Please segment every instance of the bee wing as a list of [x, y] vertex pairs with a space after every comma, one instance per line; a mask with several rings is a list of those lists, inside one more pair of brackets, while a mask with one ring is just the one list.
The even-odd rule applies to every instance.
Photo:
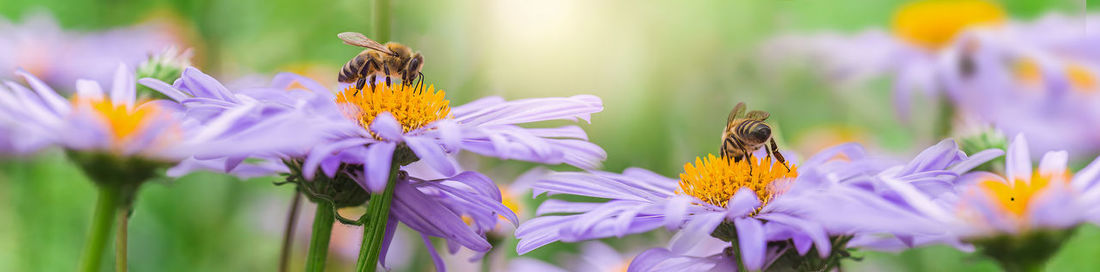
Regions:
[[735, 120], [739, 118], [745, 113], [746, 107], [744, 103], [743, 102], [739, 102], [731, 111], [727, 119], [727, 129], [732, 125]]
[[770, 115], [769, 113], [764, 111], [755, 110], [750, 112], [746, 115], [746, 118], [759, 121], [763, 121], [767, 119]]
[[395, 54], [385, 46], [364, 36], [363, 34], [355, 32], [343, 32], [338, 34], [338, 37], [343, 40], [345, 44], [362, 47], [382, 52], [383, 53], [391, 55]]

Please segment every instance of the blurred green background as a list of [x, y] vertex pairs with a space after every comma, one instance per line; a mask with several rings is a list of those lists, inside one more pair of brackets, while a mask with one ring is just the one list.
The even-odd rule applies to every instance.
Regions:
[[[855, 33], [870, 28], [888, 28], [893, 11], [905, 1], [807, 0], [701, 1], [583, 1], [454, 0], [450, 1], [393, 1], [393, 39], [420, 51], [426, 56], [425, 76], [458, 105], [489, 94], [515, 98], [596, 94], [604, 100], [605, 111], [594, 116], [591, 125], [584, 125], [592, 141], [609, 151], [605, 169], [616, 172], [631, 166], [647, 168], [672, 177], [682, 170], [683, 163], [716, 150], [720, 131], [730, 108], [739, 101], [772, 113], [772, 122], [778, 125], [781, 147], [804, 156], [826, 146], [845, 141], [860, 141], [873, 150], [906, 156], [937, 141], [931, 134], [933, 110], [918, 106], [909, 125], [898, 122], [891, 105], [889, 79], [881, 79], [851, 90], [836, 90], [802, 66], [778, 71], [762, 69], [761, 42], [777, 34], [823, 32]], [[16, 22], [33, 11], [49, 11], [67, 30], [92, 31], [153, 21], [171, 24], [169, 30], [196, 51], [195, 65], [225, 81], [240, 77], [294, 70], [334, 86], [337, 69], [360, 50], [340, 43], [334, 33], [345, 31], [371, 32], [371, 2], [346, 0], [315, 2], [285, 0], [187, 1], [0, 0], [0, 16]], [[273, 178], [244, 180], [202, 172], [172, 181], [164, 179], [142, 188], [130, 228], [130, 266], [136, 271], [275, 271], [282, 228], [292, 189], [273, 185]], [[30, 157], [4, 159], [0, 166], [0, 253], [0, 271], [68, 271], [75, 268], [94, 203], [93, 185], [58, 151]], [[863, 262], [846, 264], [845, 270], [943, 271], [948, 270], [998, 270], [990, 260], [944, 247], [931, 247], [900, 253], [865, 253]], [[1100, 230], [1087, 226], [1047, 266], [1048, 271], [1100, 271]], [[1086, 3], [1077, 0], [1045, 1], [1001, 1], [1014, 20], [1028, 20], [1049, 12], [1081, 13]], [[330, 253], [330, 269], [342, 271], [353, 267], [359, 230], [338, 225], [333, 248], [351, 245], [350, 254]], [[500, 183], [506, 183], [533, 165], [482, 159], [463, 163], [491, 174]], [[431, 270], [416, 240], [407, 238], [409, 255], [402, 270]], [[528, 254], [554, 263], [563, 254], [576, 251], [576, 246], [556, 244]], [[652, 237], [668, 237], [663, 232], [608, 242], [625, 251], [652, 242]], [[308, 238], [301, 223], [291, 268], [300, 270]], [[514, 256], [513, 241], [498, 245], [499, 255]], [[528, 217], [538, 199], [525, 198]]]

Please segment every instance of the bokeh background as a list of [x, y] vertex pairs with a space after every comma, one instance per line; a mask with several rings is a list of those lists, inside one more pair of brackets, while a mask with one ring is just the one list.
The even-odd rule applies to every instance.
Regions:
[[[768, 39], [781, 34], [821, 32], [851, 33], [874, 28], [888, 28], [894, 11], [905, 1], [810, 0], [696, 1], [561, 0], [549, 1], [490, 0], [417, 1], [393, 1], [393, 39], [422, 52], [426, 57], [425, 76], [458, 105], [489, 94], [515, 98], [596, 94], [604, 100], [605, 111], [594, 116], [590, 125], [584, 125], [592, 141], [609, 151], [604, 170], [619, 171], [631, 166], [647, 168], [672, 177], [680, 172], [685, 161], [716, 151], [725, 117], [734, 104], [744, 100], [750, 108], [770, 111], [782, 149], [805, 155], [833, 144], [855, 140], [886, 154], [909, 155], [939, 140], [933, 137], [935, 111], [917, 97], [911, 121], [902, 123], [894, 114], [888, 77], [865, 84], [836, 86], [811, 71], [812, 63], [777, 65], [762, 47]], [[64, 32], [78, 35], [137, 25], [149, 26], [194, 53], [193, 64], [225, 81], [255, 81], [282, 71], [300, 72], [333, 86], [338, 68], [360, 50], [341, 43], [334, 34], [345, 31], [371, 32], [371, 1], [238, 0], [234, 1], [0, 0], [0, 19], [16, 26], [32, 18], [52, 18]], [[176, 180], [162, 179], [142, 189], [130, 227], [130, 267], [135, 271], [275, 271], [282, 229], [293, 188], [271, 184], [278, 178], [243, 180], [211, 173], [198, 173]], [[93, 185], [57, 150], [27, 158], [0, 158], [0, 271], [70, 271], [76, 266], [95, 199]], [[946, 247], [929, 247], [898, 253], [859, 252], [864, 260], [844, 264], [848, 271], [997, 271], [992, 261]], [[1100, 229], [1084, 226], [1047, 266], [1050, 271], [1100, 271]], [[1013, 20], [1030, 20], [1047, 13], [1081, 14], [1099, 9], [1080, 0], [999, 1]], [[337, 224], [329, 262], [331, 271], [348, 271], [354, 266], [361, 230]], [[433, 269], [418, 240], [399, 234], [392, 260], [397, 271], [429, 271]], [[482, 159], [464, 161], [464, 166], [483, 170], [500, 183], [509, 183], [534, 165]], [[629, 253], [648, 246], [659, 246], [669, 234], [662, 232], [606, 241], [618, 250]], [[301, 269], [307, 245], [311, 208], [303, 206], [291, 268]], [[578, 246], [557, 243], [524, 255], [556, 264], [580, 250]], [[490, 255], [500, 268], [515, 254], [514, 241], [503, 239]], [[531, 215], [539, 199], [519, 190], [521, 217]], [[461, 256], [447, 259], [456, 272], [479, 268]], [[7, 51], [0, 54], [9, 58], [28, 52]], [[340, 211], [350, 218], [362, 211]], [[59, 82], [61, 90], [74, 85]]]

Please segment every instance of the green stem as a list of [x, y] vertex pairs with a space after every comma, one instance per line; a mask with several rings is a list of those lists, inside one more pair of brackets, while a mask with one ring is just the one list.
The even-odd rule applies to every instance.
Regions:
[[99, 271], [108, 240], [112, 230], [112, 225], [118, 210], [117, 205], [120, 201], [120, 188], [100, 185], [99, 190], [91, 227], [81, 259], [80, 271], [87, 272]]
[[127, 264], [128, 252], [127, 254], [128, 242], [128, 225], [129, 211], [130, 207], [127, 205], [120, 205], [118, 209], [117, 222], [118, 220], [118, 226], [116, 234], [116, 272], [126, 272], [128, 269]]
[[391, 12], [389, 0], [375, 0], [373, 13], [374, 25], [374, 36], [375, 40], [383, 42], [390, 41], [390, 33], [391, 25], [390, 12]]
[[324, 271], [332, 228], [334, 223], [334, 211], [331, 203], [326, 201], [318, 201], [314, 218], [310, 245], [307, 257], [306, 272]]
[[288, 215], [287, 222], [284, 229], [284, 234], [282, 247], [280, 256], [279, 269], [278, 271], [283, 272], [288, 271], [288, 263], [289, 261], [295, 227], [297, 223], [297, 216], [302, 194], [295, 188], [294, 195]]
[[381, 195], [373, 195], [368, 203], [367, 211], [365, 216], [367, 221], [364, 225], [364, 234], [359, 256], [356, 267], [356, 271], [363, 272], [372, 272], [376, 271], [378, 259], [381, 253], [381, 249], [384, 238], [390, 207], [392, 201], [400, 165], [395, 162], [392, 163], [386, 188]]

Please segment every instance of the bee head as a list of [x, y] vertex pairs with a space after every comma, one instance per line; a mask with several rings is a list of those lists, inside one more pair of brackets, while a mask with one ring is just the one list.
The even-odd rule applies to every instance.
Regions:
[[760, 123], [752, 127], [752, 128], [746, 136], [746, 140], [750, 141], [754, 143], [763, 143], [768, 140], [771, 136], [771, 130], [769, 125], [762, 123]]
[[420, 73], [422, 69], [424, 60], [422, 54], [416, 53], [407, 63], [405, 69], [406, 72], [403, 79], [403, 82], [411, 82], [417, 78]]

